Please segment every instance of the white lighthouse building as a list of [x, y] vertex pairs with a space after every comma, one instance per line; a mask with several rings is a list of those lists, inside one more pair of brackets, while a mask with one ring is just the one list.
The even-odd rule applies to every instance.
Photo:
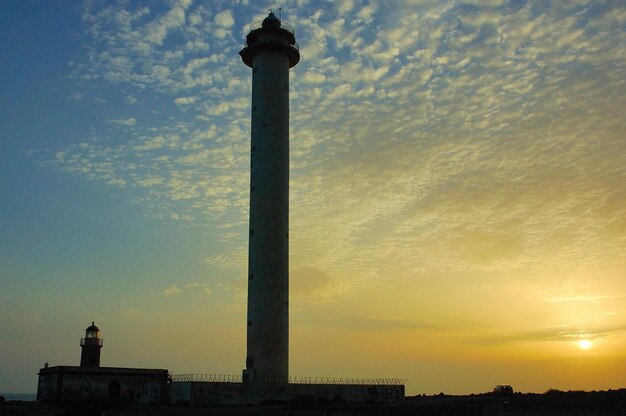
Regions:
[[243, 62], [252, 69], [251, 148], [249, 242], [247, 328], [247, 347], [246, 368], [243, 372], [243, 382], [287, 384], [288, 380], [289, 334], [289, 245], [288, 241], [289, 219], [289, 69], [297, 64], [300, 58], [293, 28], [271, 13], [262, 21], [252, 26], [246, 38], [246, 45], [240, 52]]
[[289, 70], [299, 62], [300, 56], [293, 28], [270, 12], [263, 21], [252, 24], [246, 38], [246, 45], [239, 53], [243, 62], [252, 69], [250, 199], [246, 366], [241, 377], [210, 374], [187, 374], [173, 375], [170, 387], [170, 402], [175, 403], [184, 401], [192, 406], [237, 405], [275, 400], [283, 402], [293, 401], [303, 397], [356, 402], [382, 402], [403, 400], [405, 396], [403, 381], [399, 379], [344, 379], [317, 377], [289, 377]]

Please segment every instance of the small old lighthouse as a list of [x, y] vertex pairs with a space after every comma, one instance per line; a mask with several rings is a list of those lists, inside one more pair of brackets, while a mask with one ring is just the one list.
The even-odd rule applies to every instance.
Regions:
[[288, 242], [289, 204], [289, 70], [299, 62], [300, 56], [293, 28], [270, 12], [264, 20], [252, 25], [246, 37], [246, 46], [239, 52], [243, 62], [252, 69], [251, 148], [249, 239], [246, 369], [242, 372], [244, 383], [269, 383], [284, 384], [288, 383], [289, 327], [288, 303], [289, 299], [289, 246]]
[[100, 330], [92, 320], [92, 324], [86, 329], [85, 337], [81, 339], [80, 343], [81, 347], [81, 354], [80, 367], [100, 367], [100, 361], [101, 349], [103, 345], [103, 340], [100, 336]]

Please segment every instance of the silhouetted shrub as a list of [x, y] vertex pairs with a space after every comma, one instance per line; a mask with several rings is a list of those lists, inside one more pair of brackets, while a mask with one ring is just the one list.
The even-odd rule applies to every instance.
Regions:
[[264, 399], [266, 400], [262, 400], [260, 403], [261, 406], [272, 406], [284, 404], [287, 402], [283, 400], [273, 399]]
[[508, 385], [499, 385], [494, 388], [494, 389], [492, 393], [495, 395], [512, 395], [514, 392], [512, 386]]
[[346, 401], [346, 399], [340, 395], [335, 395], [332, 400], [333, 403], [345, 403]]
[[297, 396], [292, 399], [290, 404], [298, 406], [303, 405], [309, 405], [313, 403], [314, 401], [314, 397], [310, 395], [300, 395], [298, 396]]
[[329, 399], [322, 397], [314, 397], [310, 395], [299, 395], [290, 401], [290, 407], [294, 409], [305, 410], [316, 410], [325, 409], [331, 407], [333, 402]]
[[100, 416], [104, 413], [113, 410], [117, 411], [128, 409], [129, 405], [118, 401], [108, 400], [78, 400], [76, 401], [70, 401], [62, 403], [64, 410], [60, 415], [67, 416]]

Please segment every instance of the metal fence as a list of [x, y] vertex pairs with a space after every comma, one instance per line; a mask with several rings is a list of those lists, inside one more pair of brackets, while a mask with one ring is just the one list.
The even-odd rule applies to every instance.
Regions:
[[405, 383], [407, 379], [393, 378], [344, 378], [322, 377], [289, 377], [289, 384], [328, 384], [351, 385], [401, 385]]
[[187, 374], [178, 374], [172, 375], [172, 382], [220, 382], [241, 383], [242, 379], [241, 375], [215, 374], [202, 374], [191, 373]]
[[[309, 384], [362, 385], [381, 385], [392, 386], [405, 384], [406, 379], [396, 378], [345, 378], [323, 377], [289, 377], [288, 384]], [[242, 379], [241, 375], [210, 374], [187, 373], [189, 374], [178, 374], [172, 375], [172, 382], [211, 382], [234, 383], [241, 383]]]

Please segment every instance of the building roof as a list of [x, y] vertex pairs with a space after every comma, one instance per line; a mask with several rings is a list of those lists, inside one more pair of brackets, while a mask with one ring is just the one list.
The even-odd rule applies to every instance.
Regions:
[[157, 369], [135, 368], [113, 367], [91, 367], [69, 366], [48, 366], [40, 369], [38, 375], [65, 374], [113, 375], [121, 376], [138, 375], [160, 375], [165, 377], [168, 373], [168, 369]]

